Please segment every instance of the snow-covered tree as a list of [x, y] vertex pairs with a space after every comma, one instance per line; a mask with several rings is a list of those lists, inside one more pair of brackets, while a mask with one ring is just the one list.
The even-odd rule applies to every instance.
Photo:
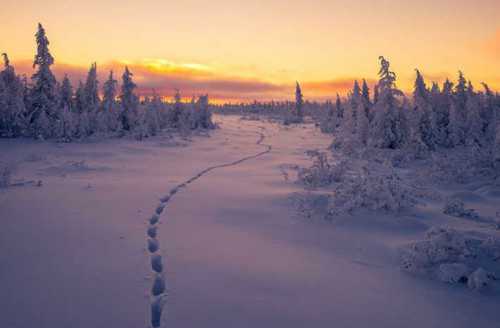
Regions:
[[39, 22], [38, 29], [36, 34], [37, 52], [34, 58], [33, 67], [37, 69], [32, 78], [33, 84], [31, 98], [31, 114], [32, 118], [31, 122], [34, 128], [33, 132], [35, 137], [50, 137], [52, 133], [50, 126], [50, 120], [57, 119], [56, 84], [56, 79], [51, 71], [50, 66], [54, 63], [54, 59], [50, 53], [49, 48], [49, 42], [44, 27]]
[[336, 101], [335, 106], [339, 121], [343, 119], [344, 113], [344, 111], [341, 99], [339, 94], [337, 92], [336, 97]]
[[365, 112], [366, 117], [371, 121], [373, 117], [372, 116], [371, 110], [372, 104], [370, 98], [370, 93], [369, 88], [365, 79], [364, 78], [362, 84], [361, 97], [362, 101]]
[[368, 114], [366, 111], [366, 107], [364, 106], [364, 102], [360, 102], [357, 106], [356, 125], [357, 133], [357, 137], [359, 141], [362, 145], [366, 145], [368, 141], [370, 130], [370, 124], [368, 116]]
[[413, 98], [415, 109], [413, 110], [414, 114], [415, 122], [412, 122], [410, 128], [416, 131], [411, 131], [412, 138], [417, 138], [423, 142], [426, 146], [428, 148], [432, 150], [436, 148], [436, 137], [435, 133], [436, 129], [436, 121], [430, 98], [430, 94], [426, 86], [424, 79], [419, 70], [416, 70], [416, 78], [414, 86]]
[[495, 103], [495, 96], [486, 83], [482, 83], [484, 90], [484, 94], [482, 104], [484, 116], [482, 121], [486, 124], [483, 129], [485, 134], [485, 140], [487, 144], [492, 145], [496, 137], [497, 131], [497, 122], [498, 118], [497, 107]]
[[405, 143], [404, 119], [399, 106], [397, 96], [402, 96], [402, 92], [395, 87], [396, 74], [390, 70], [390, 64], [383, 56], [379, 57], [381, 67], [379, 71], [380, 78], [378, 84], [378, 90], [379, 94], [374, 109], [375, 116], [372, 122], [371, 137], [370, 141], [374, 147], [385, 148], [399, 148]]
[[58, 111], [59, 113], [57, 121], [55, 123], [55, 136], [61, 140], [67, 142], [71, 141], [72, 139], [77, 133], [78, 124], [77, 119], [77, 114], [73, 110], [74, 106], [73, 99], [73, 89], [70, 80], [66, 74], [61, 84], [58, 89]]
[[119, 107], [116, 100], [117, 92], [117, 81], [113, 75], [113, 71], [110, 71], [108, 78], [103, 84], [102, 92], [102, 96], [103, 94], [100, 110], [97, 116], [100, 128], [101, 131], [116, 132], [120, 131], [122, 126], [119, 116]]
[[59, 94], [59, 107], [62, 108], [66, 108], [70, 111], [73, 107], [73, 88], [69, 79], [67, 75], [65, 75], [60, 88]]
[[466, 128], [466, 114], [467, 92], [467, 83], [461, 71], [459, 71], [459, 77], [458, 82], [455, 88], [450, 106], [448, 131], [449, 143], [452, 146], [456, 146], [465, 144]]
[[480, 112], [480, 103], [478, 95], [474, 91], [472, 84], [469, 81], [466, 94], [467, 95], [466, 102], [466, 144], [470, 146], [481, 146], [485, 144], [483, 127], [484, 126]]
[[100, 100], [98, 94], [97, 68], [96, 63], [93, 63], [90, 68], [88, 73], [84, 87], [84, 95], [85, 111], [92, 113], [97, 111], [99, 106]]
[[110, 111], [115, 105], [116, 103], [117, 89], [117, 80], [114, 79], [113, 75], [113, 71], [110, 71], [108, 79], [104, 82], [103, 87], [103, 89], [102, 110], [106, 111]]
[[182, 102], [180, 91], [177, 89], [175, 90], [174, 99], [174, 103], [172, 109], [171, 108], [170, 119], [169, 119], [171, 127], [179, 127], [180, 125], [180, 121], [182, 114], [184, 110], [184, 106]]
[[432, 105], [432, 109], [434, 113], [435, 121], [435, 130], [434, 132], [436, 144], [442, 146], [448, 146], [448, 137], [449, 111], [450, 106], [452, 85], [448, 80], [444, 85], [442, 93], [437, 82], [433, 82], [430, 92], [430, 98]]
[[337, 107], [329, 101], [325, 104], [326, 108], [326, 116], [321, 122], [320, 127], [323, 132], [327, 133], [331, 133], [335, 131], [339, 122], [339, 119], [337, 111]]
[[208, 95], [199, 96], [196, 102], [193, 121], [195, 123], [193, 124], [195, 129], [213, 129], [215, 126], [212, 120], [212, 113], [210, 110], [208, 102]]
[[303, 117], [303, 107], [304, 103], [303, 96], [301, 89], [301, 88], [298, 82], [296, 82], [295, 101], [295, 111], [296, 119], [300, 121], [302, 121]]
[[85, 112], [85, 95], [84, 86], [82, 82], [83, 81], [79, 81], [78, 86], [75, 92], [74, 103], [75, 109], [78, 114]]
[[149, 99], [145, 106], [146, 112], [146, 120], [148, 131], [150, 135], [156, 135], [160, 132], [161, 128], [161, 122], [160, 113], [162, 109], [162, 104], [161, 99], [154, 89], [151, 99]]
[[4, 60], [4, 70], [0, 72], [0, 80], [2, 80], [2, 84], [0, 87], [0, 113], [0, 135], [11, 137], [18, 137], [27, 133], [28, 123], [26, 117], [26, 110], [24, 100], [24, 88], [23, 83], [19, 76], [16, 75], [14, 68], [10, 63], [8, 56], [4, 52], [3, 56]]
[[133, 74], [129, 71], [128, 67], [125, 67], [125, 71], [122, 77], [121, 95], [120, 96], [122, 110], [120, 113], [120, 119], [122, 126], [125, 131], [130, 131], [133, 127], [135, 123], [139, 101], [135, 93], [136, 85], [133, 81]]
[[342, 137], [345, 141], [352, 138], [353, 135], [357, 134], [357, 119], [358, 111], [365, 108], [362, 106], [361, 95], [361, 90], [357, 81], [354, 81], [353, 89], [346, 104], [344, 112], [341, 131]]

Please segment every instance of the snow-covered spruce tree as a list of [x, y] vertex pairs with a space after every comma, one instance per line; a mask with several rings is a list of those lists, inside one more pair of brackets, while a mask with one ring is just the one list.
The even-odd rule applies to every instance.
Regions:
[[296, 82], [296, 90], [295, 94], [296, 104], [295, 102], [296, 108], [296, 114], [298, 118], [302, 118], [303, 116], [303, 103], [304, 105], [303, 95], [301, 89], [301, 88], [298, 82]]
[[76, 115], [73, 111], [74, 106], [73, 101], [73, 89], [70, 80], [66, 74], [59, 88], [58, 105], [58, 109], [60, 114], [56, 126], [56, 137], [63, 141], [68, 142], [76, 135], [77, 123], [76, 121], [78, 117]]
[[475, 93], [471, 81], [468, 84], [466, 95], [467, 95], [466, 102], [466, 145], [474, 147], [480, 147], [485, 145], [486, 141], [484, 138], [484, 129], [483, 131], [484, 124], [482, 120], [480, 109], [480, 101], [479, 96]]
[[62, 108], [66, 107], [71, 110], [72, 108], [73, 110], [73, 88], [69, 79], [67, 75], [65, 75], [61, 84], [61, 86], [59, 92], [59, 107]]
[[93, 63], [90, 68], [88, 73], [84, 87], [84, 93], [85, 109], [89, 112], [96, 112], [98, 108], [100, 101], [98, 94], [97, 68], [96, 63]]
[[294, 109], [295, 109], [294, 113], [293, 113], [291, 121], [295, 123], [299, 123], [303, 121], [303, 110], [304, 102], [303, 95], [301, 89], [301, 88], [298, 82], [296, 82], [295, 99], [295, 105]]
[[94, 133], [98, 130], [97, 114], [100, 103], [100, 100], [98, 96], [97, 68], [94, 62], [89, 69], [85, 83], [82, 90], [79, 87], [78, 93], [79, 101], [81, 102], [80, 107], [79, 123], [78, 130], [81, 137], [85, 137]]
[[33, 128], [32, 134], [36, 137], [46, 138], [52, 136], [51, 121], [58, 119], [56, 92], [56, 80], [49, 67], [54, 63], [54, 59], [50, 53], [49, 48], [49, 42], [44, 27], [39, 23], [38, 30], [36, 34], [37, 52], [34, 58], [33, 66], [36, 70], [35, 74], [32, 76], [33, 86], [31, 90], [31, 110], [29, 114], [31, 118], [30, 122]]
[[399, 105], [397, 97], [403, 95], [401, 91], [395, 87], [396, 74], [390, 70], [390, 63], [384, 57], [380, 56], [379, 58], [381, 66], [379, 73], [380, 78], [378, 84], [378, 98], [374, 108], [375, 117], [372, 122], [370, 144], [375, 147], [382, 148], [389, 148], [394, 149], [402, 147], [405, 141], [404, 118]]
[[[492, 152], [491, 150], [492, 156], [492, 162], [494, 167], [498, 170], [500, 169], [500, 130], [497, 125], [495, 130], [494, 131], [494, 136], [492, 144]], [[497, 124], [497, 111], [496, 109], [495, 112], [494, 116], [495, 122], [494, 120], [496, 126]]]
[[435, 141], [437, 145], [445, 147], [448, 146], [448, 138], [447, 134], [449, 121], [449, 112], [451, 97], [451, 93], [452, 87], [451, 83], [447, 80], [443, 86], [443, 92], [440, 91], [439, 85], [435, 82], [433, 82], [430, 92], [430, 96], [432, 107], [434, 113], [435, 119], [435, 129], [434, 133], [435, 137]]
[[467, 83], [461, 71], [459, 71], [459, 78], [451, 99], [449, 114], [448, 134], [449, 140], [449, 144], [453, 147], [465, 144], [466, 126], [466, 113], [467, 91]]
[[367, 84], [366, 79], [363, 79], [361, 91], [361, 98], [365, 112], [366, 117], [371, 121], [373, 119], [372, 114], [372, 104], [370, 98], [370, 93], [369, 88]]
[[347, 144], [357, 139], [353, 136], [357, 134], [357, 111], [362, 108], [361, 99], [361, 91], [358, 82], [354, 81], [353, 89], [348, 98], [345, 108], [342, 123], [340, 134], [341, 142], [347, 145]]
[[344, 111], [341, 99], [339, 94], [337, 92], [336, 97], [336, 101], [335, 106], [339, 122], [343, 119], [344, 113]]
[[136, 84], [134, 83], [132, 78], [133, 74], [129, 71], [128, 67], [125, 67], [125, 71], [122, 76], [122, 80], [121, 93], [120, 97], [122, 109], [120, 113], [120, 121], [122, 125], [123, 130], [128, 131], [132, 130], [134, 126], [137, 115], [137, 111], [139, 103], [138, 97], [135, 94]]
[[215, 128], [215, 125], [212, 120], [212, 114], [209, 107], [209, 100], [208, 95], [203, 95], [198, 98], [197, 105], [199, 113], [199, 115], [197, 121], [197, 126], [198, 128], [207, 129], [211, 129]]
[[178, 128], [180, 124], [180, 120], [183, 112], [184, 110], [184, 106], [182, 102], [180, 91], [177, 88], [175, 91], [174, 98], [174, 102], [171, 111], [170, 110], [169, 124], [171, 127]]
[[357, 135], [356, 135], [361, 145], [367, 145], [369, 136], [370, 128], [370, 122], [368, 117], [369, 113], [370, 112], [367, 113], [365, 105], [365, 102], [362, 101], [357, 104], [356, 127], [357, 131]]
[[121, 130], [122, 124], [119, 117], [119, 107], [116, 100], [117, 94], [117, 81], [113, 75], [113, 71], [110, 71], [108, 78], [103, 84], [102, 93], [103, 96], [101, 104], [101, 109], [98, 116], [99, 121], [103, 120], [105, 124], [105, 130], [112, 132], [118, 132]]
[[78, 86], [75, 92], [74, 100], [74, 104], [75, 110], [79, 115], [85, 111], [85, 103], [84, 86], [82, 82], [83, 81], [79, 81]]
[[24, 100], [24, 88], [22, 80], [16, 74], [13, 66], [11, 66], [8, 56], [4, 52], [3, 56], [4, 60], [4, 70], [0, 72], [0, 80], [2, 80], [2, 84], [0, 87], [0, 110], [0, 136], [13, 137], [18, 137], [27, 133], [28, 123], [26, 119], [26, 110]]
[[[379, 96], [379, 88], [377, 84], [374, 87], [373, 104], [376, 104], [378, 102]], [[373, 114], [372, 116], [374, 116]]]
[[7, 88], [3, 79], [1, 75], [0, 77], [0, 135], [3, 136], [8, 135], [9, 126], [8, 128], [9, 120], [9, 116], [7, 100], [8, 96]]
[[489, 147], [491, 155], [491, 159], [493, 167], [500, 167], [500, 136], [498, 126], [498, 110], [497, 105], [495, 103], [495, 97], [493, 93], [490, 89], [487, 84], [483, 83], [484, 91], [482, 102], [483, 112], [484, 114], [483, 121], [487, 125], [484, 127], [485, 139], [486, 147]]
[[336, 130], [339, 120], [338, 118], [337, 107], [329, 101], [327, 101], [326, 106], [326, 114], [323, 120], [321, 120], [320, 124], [320, 128], [322, 132], [327, 133], [332, 133]]
[[342, 143], [346, 143], [350, 141], [355, 133], [356, 121], [356, 116], [355, 112], [357, 109], [353, 103], [354, 102], [350, 101], [346, 101], [344, 108], [344, 114], [340, 129], [338, 136], [342, 141]]
[[413, 99], [415, 109], [413, 110], [415, 121], [410, 124], [410, 130], [416, 130], [411, 132], [411, 137], [417, 139], [411, 141], [423, 142], [429, 150], [434, 150], [436, 146], [436, 137], [435, 133], [436, 129], [436, 120], [430, 97], [430, 93], [426, 86], [424, 79], [419, 70], [416, 70], [416, 78], [414, 86]]
[[146, 121], [148, 132], [151, 135], [156, 135], [160, 132], [161, 128], [161, 120], [160, 113], [162, 109], [162, 103], [160, 98], [154, 89], [151, 98], [145, 103], [145, 107]]

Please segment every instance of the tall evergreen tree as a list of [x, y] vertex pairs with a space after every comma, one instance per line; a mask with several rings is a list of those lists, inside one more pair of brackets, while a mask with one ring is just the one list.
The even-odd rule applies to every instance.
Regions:
[[69, 79], [67, 75], [65, 75], [61, 85], [60, 92], [59, 100], [59, 104], [60, 108], [67, 108], [70, 112], [73, 107], [73, 88]]
[[98, 94], [97, 68], [96, 63], [93, 63], [89, 69], [84, 87], [84, 97], [85, 111], [92, 113], [98, 110], [100, 100]]
[[298, 82], [296, 82], [295, 101], [295, 111], [296, 111], [295, 115], [296, 115], [298, 120], [302, 120], [303, 116], [303, 103], [304, 105], [303, 95], [301, 89], [301, 88]]
[[177, 88], [175, 91], [174, 98], [174, 102], [171, 113], [170, 120], [169, 119], [170, 123], [173, 127], [179, 127], [180, 123], [180, 120], [184, 110], [184, 108], [181, 97], [180, 91]]
[[344, 113], [344, 112], [341, 99], [339, 94], [337, 92], [336, 97], [336, 105], [335, 103], [336, 111], [338, 116], [339, 122], [343, 119]]
[[403, 130], [404, 120], [402, 112], [398, 105], [396, 97], [402, 95], [402, 92], [396, 88], [395, 84], [396, 78], [396, 74], [390, 70], [390, 63], [384, 57], [379, 56], [380, 64], [378, 88], [379, 95], [376, 103], [374, 107], [375, 116], [372, 124], [371, 135], [371, 142], [373, 146], [383, 148], [399, 148], [405, 143], [405, 131]]
[[58, 117], [56, 102], [56, 79], [51, 71], [50, 66], [54, 63], [54, 59], [50, 53], [49, 48], [49, 42], [44, 27], [39, 23], [38, 30], [36, 34], [37, 52], [34, 58], [33, 67], [36, 71], [32, 78], [33, 83], [31, 99], [32, 106], [31, 111], [32, 118], [31, 122], [34, 126], [34, 132], [35, 136], [47, 137], [51, 135], [50, 120], [54, 120]]
[[135, 93], [136, 85], [133, 81], [133, 74], [129, 71], [128, 67], [125, 67], [125, 70], [122, 76], [122, 80], [121, 93], [120, 97], [122, 110], [120, 113], [120, 119], [122, 126], [125, 131], [130, 131], [133, 127], [136, 119], [138, 106], [139, 102], [138, 98]]
[[369, 88], [365, 79], [363, 79], [362, 85], [362, 89], [361, 93], [362, 101], [365, 112], [366, 117], [371, 121], [373, 117], [372, 116], [371, 110], [372, 104], [370, 98], [370, 92]]
[[103, 94], [102, 107], [104, 111], [110, 111], [115, 106], [117, 91], [117, 81], [113, 76], [113, 71], [111, 70], [109, 74], [108, 78], [105, 83], [104, 81], [103, 88]]
[[116, 101], [117, 91], [117, 80], [114, 78], [113, 71], [110, 71], [108, 78], [103, 84], [102, 93], [102, 100], [100, 110], [98, 115], [98, 119], [100, 130], [103, 130], [116, 132], [122, 129], [121, 124], [119, 117], [119, 109]]
[[428, 149], [434, 149], [436, 145], [436, 135], [435, 137], [436, 126], [434, 112], [431, 103], [430, 94], [427, 88], [423, 77], [418, 69], [416, 71], [416, 78], [414, 86], [413, 98], [415, 107], [413, 111], [414, 122], [410, 125], [414, 127], [415, 131], [411, 133], [412, 138], [417, 138], [425, 144]]
[[24, 88], [23, 83], [20, 77], [16, 75], [14, 68], [10, 63], [8, 56], [4, 52], [3, 56], [4, 62], [4, 70], [0, 72], [0, 78], [3, 82], [1, 88], [0, 112], [0, 135], [11, 137], [17, 137], [27, 133], [28, 122], [26, 120], [26, 110], [24, 100]]
[[480, 103], [478, 95], [475, 93], [471, 82], [469, 80], [466, 95], [467, 95], [466, 102], [466, 144], [478, 146], [482, 146], [486, 140], [484, 140], [483, 122], [480, 113]]

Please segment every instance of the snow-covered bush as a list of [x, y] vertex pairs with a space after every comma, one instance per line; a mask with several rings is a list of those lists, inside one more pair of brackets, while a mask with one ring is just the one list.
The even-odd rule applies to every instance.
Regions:
[[313, 151], [308, 154], [314, 159], [312, 167], [299, 169], [298, 176], [299, 182], [309, 187], [321, 187], [328, 186], [336, 182], [340, 182], [348, 169], [347, 161], [342, 160], [334, 164], [330, 164], [327, 157], [327, 154], [323, 152]]
[[462, 283], [473, 289], [482, 289], [500, 278], [500, 266], [498, 262], [500, 251], [500, 242], [497, 238], [472, 235], [465, 232], [449, 228], [438, 228], [434, 227], [427, 231], [423, 240], [409, 244], [402, 250], [401, 259], [401, 266], [403, 270], [415, 274], [427, 276], [446, 283]]
[[[359, 210], [363, 210], [381, 211], [389, 213], [397, 213], [411, 208], [418, 202], [418, 195], [414, 188], [405, 184], [397, 174], [393, 171], [386, 172], [362, 168], [361, 173], [351, 169], [347, 174], [342, 174], [339, 179], [327, 189], [295, 194], [292, 199], [295, 206], [301, 214], [307, 217], [320, 217], [327, 220], [330, 220], [337, 216], [351, 214]], [[315, 175], [308, 175], [306, 181], [328, 181], [328, 179], [322, 178], [322, 175], [317, 174]]]
[[465, 206], [464, 202], [457, 198], [449, 198], [446, 202], [442, 213], [452, 216], [464, 218], [474, 219], [478, 219], [479, 217], [480, 216], [476, 213], [474, 209], [466, 209]]
[[396, 172], [393, 169], [388, 172], [371, 169], [363, 167], [361, 173], [344, 180], [335, 187], [331, 200], [329, 208], [329, 215], [335, 215], [354, 212], [352, 211], [359, 209], [382, 210], [390, 212], [398, 212], [412, 207], [418, 202], [411, 186], [406, 185]]

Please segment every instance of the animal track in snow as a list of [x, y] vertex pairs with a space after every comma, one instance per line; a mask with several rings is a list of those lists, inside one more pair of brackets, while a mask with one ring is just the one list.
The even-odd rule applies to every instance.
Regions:
[[163, 309], [165, 303], [166, 291], [166, 283], [163, 274], [163, 260], [160, 251], [159, 243], [157, 239], [158, 233], [158, 225], [160, 220], [160, 216], [164, 211], [167, 205], [175, 194], [204, 175], [216, 169], [228, 167], [237, 165], [248, 160], [254, 159], [270, 152], [273, 146], [264, 144], [263, 143], [265, 136], [262, 132], [258, 132], [259, 138], [255, 144], [264, 146], [266, 149], [256, 154], [244, 157], [234, 161], [209, 167], [201, 171], [173, 188], [164, 196], [160, 198], [160, 202], [151, 218], [148, 220], [147, 237], [147, 249], [151, 255], [150, 260], [151, 268], [154, 273], [154, 280], [151, 288], [150, 321], [152, 327], [157, 328], [161, 326], [161, 321]]

